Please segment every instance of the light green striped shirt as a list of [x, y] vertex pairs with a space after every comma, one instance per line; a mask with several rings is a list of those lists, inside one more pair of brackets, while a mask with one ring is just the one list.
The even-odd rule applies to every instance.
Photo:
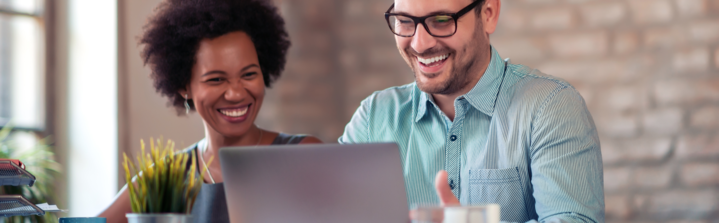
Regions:
[[363, 101], [339, 139], [339, 143], [394, 142], [398, 144], [402, 158], [408, 201], [410, 205], [435, 204], [439, 202], [433, 186], [434, 177], [439, 170], [447, 170], [450, 187], [462, 204], [497, 203], [501, 205], [501, 220], [520, 222], [535, 220], [541, 221], [562, 220], [570, 222], [604, 222], [604, 203], [602, 166], [599, 141], [593, 121], [582, 98], [572, 86], [566, 82], [521, 65], [512, 64], [502, 59], [493, 47], [491, 62], [481, 79], [471, 91], [457, 98], [454, 103], [456, 113], [454, 121], [450, 121], [434, 103], [431, 96], [419, 90], [415, 83], [390, 88], [375, 92]]

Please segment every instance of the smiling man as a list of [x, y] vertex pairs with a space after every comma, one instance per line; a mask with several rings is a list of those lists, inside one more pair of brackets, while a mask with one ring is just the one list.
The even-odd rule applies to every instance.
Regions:
[[437, 203], [471, 205], [495, 203], [502, 205], [501, 216], [503, 221], [578, 222], [604, 222], [603, 174], [599, 141], [592, 118], [582, 98], [572, 86], [563, 80], [546, 75], [536, 70], [504, 60], [490, 44], [489, 35], [495, 31], [501, 6], [499, 0], [396, 0], [384, 15], [390, 30], [395, 36], [398, 50], [413, 72], [416, 82], [375, 92], [363, 101], [339, 139], [339, 143], [384, 142], [396, 142], [400, 147], [409, 204], [416, 205]]

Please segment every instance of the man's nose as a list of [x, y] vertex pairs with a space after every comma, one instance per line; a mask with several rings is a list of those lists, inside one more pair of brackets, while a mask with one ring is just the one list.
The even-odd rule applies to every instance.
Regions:
[[435, 46], [436, 45], [436, 41], [435, 37], [431, 36], [422, 24], [417, 24], [415, 34], [412, 38], [411, 45], [411, 46], [416, 52], [421, 53]]

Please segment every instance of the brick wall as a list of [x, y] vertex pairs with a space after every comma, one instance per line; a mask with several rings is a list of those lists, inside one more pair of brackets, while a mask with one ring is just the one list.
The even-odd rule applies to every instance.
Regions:
[[[719, 0], [504, 0], [498, 31], [489, 38], [502, 56], [565, 79], [574, 85], [584, 97], [597, 125], [601, 140], [604, 165], [607, 218], [608, 222], [718, 222], [719, 216]], [[335, 142], [360, 101], [373, 91], [411, 82], [412, 77], [407, 66], [398, 54], [392, 35], [387, 28], [382, 15], [392, 0], [276, 0], [285, 16], [293, 43], [285, 75], [269, 93], [259, 123], [266, 128], [295, 133], [310, 133], [327, 142]]]

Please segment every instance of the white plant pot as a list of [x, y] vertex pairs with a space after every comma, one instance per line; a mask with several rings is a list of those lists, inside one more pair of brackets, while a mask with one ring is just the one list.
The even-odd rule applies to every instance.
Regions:
[[127, 213], [126, 216], [128, 220], [128, 223], [192, 223], [192, 215], [187, 214], [169, 213], [152, 214], [132, 213]]

